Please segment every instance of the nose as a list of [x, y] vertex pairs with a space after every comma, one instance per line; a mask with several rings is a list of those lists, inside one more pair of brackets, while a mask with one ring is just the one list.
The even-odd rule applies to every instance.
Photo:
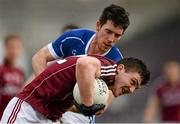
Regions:
[[132, 88], [129, 88], [131, 93], [133, 93], [135, 89], [135, 87], [130, 87]]
[[114, 43], [115, 39], [115, 38], [114, 34], [113, 34], [109, 35], [109, 36], [108, 40], [112, 43]]

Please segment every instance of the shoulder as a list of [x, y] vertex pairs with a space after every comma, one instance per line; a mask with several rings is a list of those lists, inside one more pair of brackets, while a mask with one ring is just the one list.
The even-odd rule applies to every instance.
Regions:
[[123, 53], [121, 51], [118, 47], [114, 46], [113, 46], [110, 51], [110, 53], [115, 53], [113, 54], [119, 55]]
[[157, 94], [158, 94], [164, 91], [165, 88], [166, 90], [167, 85], [169, 87], [167, 82], [166, 81], [162, 79], [161, 81], [157, 82], [157, 84], [156, 84], [154, 89]]
[[106, 57], [97, 55], [89, 55], [96, 58], [100, 61], [101, 65], [114, 65], [116, 62]]
[[64, 33], [65, 36], [66, 34], [66, 37], [77, 38], [83, 39], [92, 37], [93, 33], [94, 34], [96, 33], [94, 31], [89, 29], [85, 29], [81, 28], [82, 29], [74, 29], [70, 31]]
[[123, 60], [123, 56], [121, 50], [115, 46], [113, 46], [106, 56], [107, 57], [112, 60], [117, 62], [121, 60], [122, 58]]
[[[57, 43], [63, 43], [66, 42], [66, 43], [77, 41], [81, 41], [81, 43], [86, 44], [92, 37], [93, 35], [94, 37], [95, 32], [93, 30], [87, 29], [74, 29], [69, 31], [68, 31], [64, 33], [61, 35], [60, 36], [60, 37], [56, 39], [54, 43], [56, 44]], [[68, 42], [65, 41], [70, 41]]]

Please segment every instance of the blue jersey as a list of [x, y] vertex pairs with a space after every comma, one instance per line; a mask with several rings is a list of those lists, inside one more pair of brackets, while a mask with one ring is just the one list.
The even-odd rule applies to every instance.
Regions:
[[[53, 42], [49, 44], [48, 43], [48, 48], [52, 56], [57, 59], [60, 58], [62, 59], [63, 58], [70, 56], [80, 55], [84, 55], [88, 54], [88, 50], [89, 46], [93, 39], [95, 35], [95, 32], [91, 30], [85, 29], [77, 29], [66, 32], [59, 37], [58, 39]], [[108, 58], [117, 62], [118, 61], [122, 59], [123, 57], [119, 49], [115, 46], [112, 47], [112, 48], [102, 55]]]

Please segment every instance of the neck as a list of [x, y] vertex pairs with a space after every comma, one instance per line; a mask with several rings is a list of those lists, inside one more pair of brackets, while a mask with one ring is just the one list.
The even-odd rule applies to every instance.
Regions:
[[90, 44], [88, 50], [87, 54], [88, 52], [88, 54], [99, 55], [103, 54], [105, 52], [103, 52], [99, 49], [97, 37], [96, 39], [96, 36]]

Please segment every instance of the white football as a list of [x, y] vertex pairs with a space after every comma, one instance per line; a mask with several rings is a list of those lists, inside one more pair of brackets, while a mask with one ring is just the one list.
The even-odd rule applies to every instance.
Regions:
[[[94, 104], [105, 104], [109, 96], [109, 92], [107, 84], [101, 79], [96, 78], [94, 82], [93, 96]], [[78, 84], [76, 83], [73, 90], [73, 96], [76, 101], [78, 104], [82, 104], [80, 96]]]

